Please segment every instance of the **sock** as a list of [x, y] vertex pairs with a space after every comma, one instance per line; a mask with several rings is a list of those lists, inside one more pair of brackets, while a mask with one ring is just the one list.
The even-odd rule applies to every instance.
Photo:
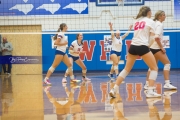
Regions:
[[170, 83], [170, 80], [165, 80], [165, 83]]
[[70, 79], [73, 80], [74, 80], [74, 75], [70, 76]]
[[45, 80], [48, 80], [50, 78], [46, 77], [45, 76]]

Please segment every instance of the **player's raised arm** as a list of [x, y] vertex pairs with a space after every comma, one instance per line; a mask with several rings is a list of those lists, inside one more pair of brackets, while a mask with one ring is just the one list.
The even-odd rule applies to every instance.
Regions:
[[114, 25], [110, 22], [108, 23], [110, 27], [111, 35], [112, 41], [114, 38], [114, 34], [113, 27], [112, 26]]
[[122, 40], [124, 40], [129, 34], [133, 27], [133, 25], [130, 25], [128, 31], [122, 36]]

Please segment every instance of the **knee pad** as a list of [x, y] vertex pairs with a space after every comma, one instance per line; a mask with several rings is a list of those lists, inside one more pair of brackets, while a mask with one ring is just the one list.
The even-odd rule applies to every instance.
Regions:
[[49, 71], [51, 71], [53, 73], [55, 69], [55, 68], [51, 66], [49, 69]]
[[164, 70], [168, 70], [169, 72], [171, 65], [172, 64], [165, 64], [164, 66]]
[[118, 69], [118, 65], [115, 65], [113, 66], [115, 71], [116, 70]]
[[87, 68], [86, 70], [82, 70], [82, 73], [86, 73], [87, 72]]
[[157, 78], [158, 72], [153, 70], [150, 71], [149, 79], [152, 80], [156, 80]]
[[72, 72], [73, 72], [73, 71], [72, 67], [68, 67], [68, 71], [69, 73]]
[[127, 72], [124, 68], [119, 75], [120, 76], [125, 79], [126, 77], [129, 73], [130, 72]]

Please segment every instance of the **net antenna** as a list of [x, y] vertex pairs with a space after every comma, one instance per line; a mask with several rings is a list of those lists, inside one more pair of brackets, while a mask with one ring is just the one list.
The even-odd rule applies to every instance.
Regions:
[[124, 6], [124, 0], [116, 0], [116, 1], [119, 7], [120, 6]]

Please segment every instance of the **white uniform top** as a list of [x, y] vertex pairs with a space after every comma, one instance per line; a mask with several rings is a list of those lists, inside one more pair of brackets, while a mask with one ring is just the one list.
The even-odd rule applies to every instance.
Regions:
[[117, 52], [121, 52], [122, 50], [122, 38], [121, 35], [119, 39], [117, 38], [115, 37], [117, 36], [114, 36], [114, 39], [112, 41], [112, 50]]
[[134, 45], [139, 46], [144, 45], [148, 46], [149, 44], [149, 42], [150, 32], [155, 33], [155, 22], [152, 20], [146, 17], [142, 17], [138, 19], [137, 19], [134, 24], [134, 34], [131, 44]]
[[[160, 21], [156, 21], [155, 24], [155, 34], [160, 36], [160, 40], [162, 43], [163, 39], [163, 28], [164, 28], [162, 23]], [[156, 41], [154, 41], [152, 45], [151, 44], [150, 48], [155, 49], [160, 49], [160, 48]]]
[[[65, 43], [63, 42], [68, 41], [63, 32], [59, 32], [57, 38], [58, 38], [62, 39], [60, 41], [60, 43]], [[57, 50], [61, 51], [65, 53], [66, 51], [67, 45], [62, 45], [64, 46], [57, 46], [56, 50]]]
[[[78, 42], [79, 41], [75, 40], [71, 43], [71, 47], [72, 47], [74, 52], [82, 51], [83, 49], [83, 44], [78, 44]], [[77, 57], [80, 55], [76, 53], [73, 53], [69, 52], [70, 55]]]

